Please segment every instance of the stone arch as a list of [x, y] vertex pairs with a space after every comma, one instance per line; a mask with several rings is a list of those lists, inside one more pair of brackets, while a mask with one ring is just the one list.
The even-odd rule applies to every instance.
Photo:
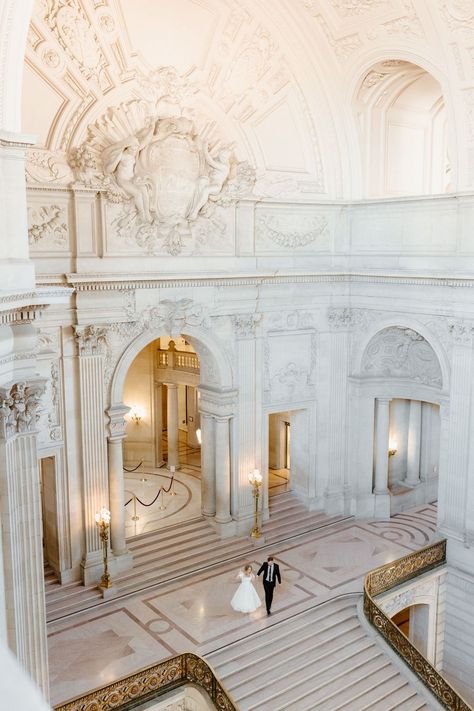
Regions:
[[[203, 385], [217, 389], [228, 390], [233, 387], [233, 373], [228, 354], [211, 334], [202, 327], [185, 324], [180, 333], [189, 340], [199, 357], [202, 371], [201, 380]], [[118, 359], [112, 376], [110, 394], [110, 405], [114, 406], [122, 402], [124, 382], [131, 363], [141, 350], [154, 340], [165, 335], [176, 336], [177, 334], [163, 327], [156, 326], [145, 330], [129, 342]]]
[[[391, 377], [396, 378], [405, 377], [425, 385], [430, 385], [446, 392], [449, 388], [449, 366], [446, 352], [437, 338], [426, 326], [413, 319], [407, 318], [402, 325], [399, 319], [390, 318], [376, 324], [372, 328], [368, 328], [365, 339], [359, 345], [355, 356], [356, 376], [362, 378], [376, 375], [373, 369], [367, 369], [365, 359], [371, 343], [381, 334], [392, 329], [398, 329], [402, 331], [409, 331], [419, 336], [425, 344], [424, 348], [429, 349], [433, 355], [433, 363], [439, 367], [439, 374], [433, 370], [433, 382], [429, 384], [423, 376], [417, 381], [416, 376], [410, 378], [409, 372], [405, 375], [395, 375], [393, 368]], [[382, 373], [378, 373], [379, 376], [386, 377]]]
[[[431, 194], [456, 191], [458, 180], [458, 157], [456, 121], [452, 91], [446, 75], [435, 61], [431, 58], [397, 46], [388, 46], [382, 51], [378, 50], [365, 53], [353, 68], [351, 79], [348, 83], [347, 100], [354, 108], [353, 138], [356, 145], [360, 145], [361, 174], [361, 195], [367, 197], [378, 197], [386, 195]], [[426, 134], [424, 140], [426, 150], [422, 160], [429, 160], [431, 175], [428, 180], [425, 164], [420, 174], [421, 188], [412, 188], [404, 181], [400, 190], [391, 191], [387, 182], [380, 190], [380, 179], [386, 180], [386, 155], [388, 143], [387, 132], [387, 117], [392, 100], [395, 105], [399, 97], [417, 81], [420, 87], [418, 95], [425, 91], [428, 101], [431, 94], [440, 94], [428, 133], [430, 140], [439, 146], [440, 156], [433, 161], [433, 146], [428, 147]], [[372, 169], [370, 161], [375, 146], [368, 146], [369, 139], [372, 144], [377, 133], [370, 105], [363, 110], [362, 96], [364, 92], [364, 84], [372, 73], [381, 80], [377, 109], [384, 123], [380, 144], [381, 154], [375, 161], [376, 170], [381, 174], [371, 175]], [[407, 74], [405, 83], [399, 78], [404, 76], [402, 71], [396, 84], [390, 72], [394, 73], [394, 69], [382, 69], [390, 63], [399, 63], [412, 72]], [[446, 157], [440, 154], [449, 154], [449, 175], [444, 179], [441, 173], [445, 166], [436, 165]], [[446, 133], [446, 146], [442, 146], [438, 138]], [[413, 172], [402, 171], [405, 177]], [[365, 93], [366, 97], [371, 94], [366, 88]], [[374, 193], [374, 183], [378, 186]], [[371, 91], [375, 96], [377, 89]], [[381, 100], [385, 104], [379, 106]], [[384, 70], [387, 76], [383, 78]], [[431, 83], [431, 90], [427, 87]]]

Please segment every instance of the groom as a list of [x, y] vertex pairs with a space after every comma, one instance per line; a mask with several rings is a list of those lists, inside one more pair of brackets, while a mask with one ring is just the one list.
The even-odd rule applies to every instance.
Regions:
[[278, 564], [274, 563], [274, 559], [273, 556], [268, 556], [267, 561], [262, 564], [257, 574], [259, 576], [263, 571], [263, 581], [265, 596], [267, 615], [271, 615], [271, 608], [273, 597], [274, 589], [276, 585], [276, 579], [281, 585], [281, 577]]

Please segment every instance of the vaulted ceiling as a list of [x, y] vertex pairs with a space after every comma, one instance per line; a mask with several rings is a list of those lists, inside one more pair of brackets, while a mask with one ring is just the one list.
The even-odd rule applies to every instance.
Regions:
[[84, 141], [90, 126], [119, 120], [110, 110], [122, 106], [124, 116], [131, 102], [154, 102], [172, 82], [172, 100], [185, 105], [210, 143], [230, 143], [239, 159], [249, 161], [258, 171], [258, 191], [263, 197], [301, 199], [360, 195], [363, 191], [360, 129], [357, 118], [359, 89], [371, 71], [373, 82], [381, 61], [402, 60], [431, 73], [441, 86], [448, 117], [450, 152], [457, 171], [456, 187], [474, 185], [474, 4], [469, 0], [36, 0], [29, 29], [23, 81], [23, 130], [37, 135], [39, 144], [32, 172], [51, 162], [68, 178], [67, 155]]

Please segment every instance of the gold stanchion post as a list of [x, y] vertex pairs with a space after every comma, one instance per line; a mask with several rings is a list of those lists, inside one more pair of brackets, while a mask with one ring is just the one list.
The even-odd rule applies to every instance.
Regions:
[[103, 549], [104, 572], [102, 576], [99, 587], [103, 589], [107, 589], [112, 587], [112, 583], [108, 569], [108, 542], [111, 514], [110, 516], [110, 511], [103, 507], [100, 512], [95, 514], [95, 519], [99, 530], [99, 534]]
[[252, 473], [249, 476], [249, 482], [252, 487], [252, 492], [254, 499], [254, 525], [250, 535], [252, 539], [253, 538], [257, 539], [261, 537], [261, 532], [258, 526], [258, 519], [259, 505], [260, 491], [262, 484], [263, 478], [258, 469], [254, 469]]

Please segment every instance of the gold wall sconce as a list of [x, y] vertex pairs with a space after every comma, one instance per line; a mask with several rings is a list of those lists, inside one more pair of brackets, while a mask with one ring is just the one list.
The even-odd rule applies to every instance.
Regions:
[[395, 455], [397, 451], [397, 442], [395, 441], [391, 441], [389, 442], [389, 446], [388, 453], [389, 457], [391, 457]]
[[141, 410], [137, 405], [133, 405], [131, 409], [129, 417], [131, 421], [135, 423], [135, 425], [139, 425], [143, 417], [142, 411]]

